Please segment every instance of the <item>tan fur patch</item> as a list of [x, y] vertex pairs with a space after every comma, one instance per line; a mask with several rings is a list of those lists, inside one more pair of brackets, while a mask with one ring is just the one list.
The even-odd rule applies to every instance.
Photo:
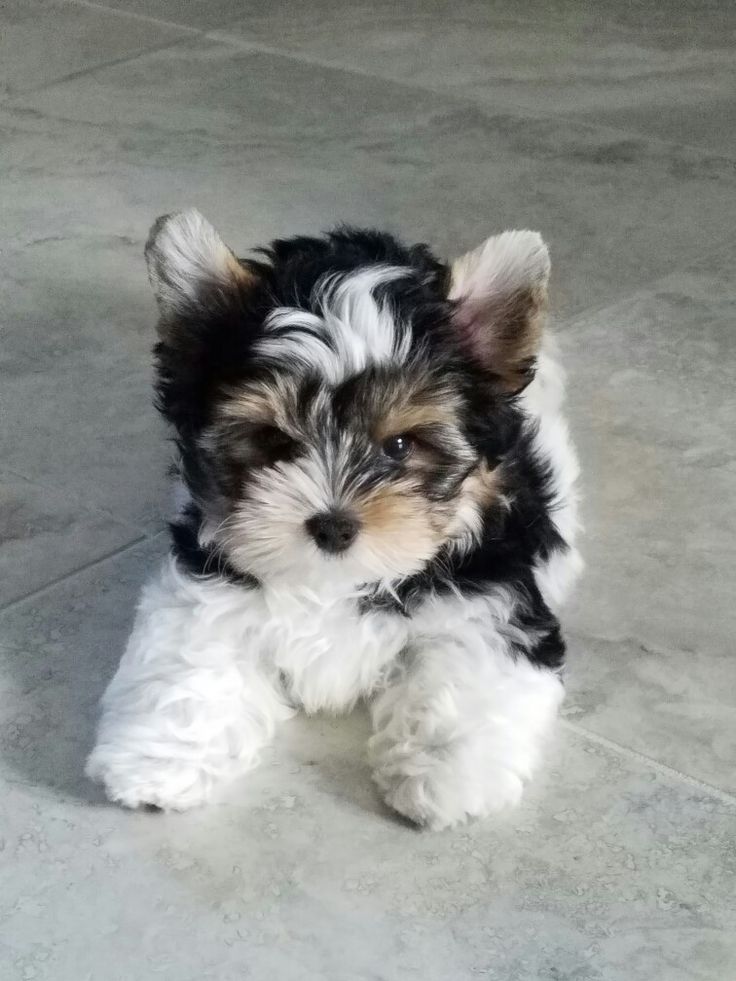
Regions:
[[252, 271], [242, 264], [236, 256], [230, 250], [226, 248], [226, 255], [224, 258], [224, 265], [227, 275], [236, 283], [241, 286], [253, 285], [255, 277]]
[[498, 469], [491, 469], [483, 461], [464, 481], [451, 518], [445, 529], [446, 539], [453, 539], [459, 542], [473, 538], [480, 529], [483, 512], [502, 494], [502, 480]]
[[239, 421], [268, 425], [282, 426], [286, 425], [286, 394], [278, 383], [254, 386], [233, 392], [228, 400], [222, 404], [221, 411], [223, 419], [230, 421]]
[[470, 355], [496, 376], [507, 391], [514, 393], [521, 391], [531, 379], [531, 369], [539, 350], [547, 306], [547, 289], [550, 267], [548, 250], [538, 233], [523, 230], [505, 232], [487, 239], [481, 246], [453, 262], [449, 298], [457, 303], [454, 318], [459, 338]]
[[472, 317], [472, 311], [466, 311], [467, 321], [459, 314], [457, 321], [463, 337], [476, 358], [489, 367], [500, 380], [507, 391], [516, 392], [528, 381], [526, 370], [538, 353], [545, 324], [547, 309], [546, 291], [539, 288], [525, 288], [517, 291], [493, 303], [488, 302], [485, 309]]
[[483, 462], [466, 478], [458, 498], [445, 504], [431, 503], [415, 489], [410, 482], [379, 488], [361, 502], [357, 502], [356, 509], [363, 525], [363, 532], [370, 540], [373, 548], [386, 549], [412, 557], [419, 562], [429, 561], [443, 545], [453, 540], [457, 543], [474, 538], [480, 528], [483, 512], [500, 493], [500, 477]]
[[379, 441], [391, 436], [409, 432], [422, 427], [429, 427], [438, 425], [451, 426], [457, 425], [457, 396], [448, 392], [443, 398], [440, 392], [432, 402], [428, 401], [426, 392], [413, 392], [409, 391], [401, 396], [376, 423], [374, 437]]
[[499, 323], [490, 334], [488, 359], [509, 392], [518, 391], [527, 380], [525, 368], [537, 357], [545, 324], [547, 311], [547, 291], [539, 288], [530, 288], [516, 293], [507, 298], [502, 309], [495, 313]]
[[394, 485], [380, 488], [358, 504], [356, 509], [363, 526], [363, 533], [370, 538], [374, 547], [383, 545], [393, 551], [425, 561], [433, 556], [442, 543], [445, 520], [439, 522], [430, 505], [421, 495], [402, 485]]
[[465, 500], [469, 500], [482, 509], [487, 509], [500, 492], [501, 484], [499, 470], [490, 468], [484, 460], [465, 480], [460, 494]]

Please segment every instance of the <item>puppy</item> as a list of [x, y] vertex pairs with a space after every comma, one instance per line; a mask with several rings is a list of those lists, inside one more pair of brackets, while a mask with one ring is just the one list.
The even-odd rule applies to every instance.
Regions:
[[177, 437], [179, 506], [169, 556], [143, 592], [132, 634], [116, 675], [104, 695], [97, 742], [86, 769], [114, 801], [180, 811], [208, 800], [216, 783], [254, 765], [277, 725], [297, 710], [347, 712], [362, 698], [369, 706], [374, 730], [367, 748], [375, 782], [389, 806], [418, 824], [441, 829], [517, 802], [538, 760], [564, 693], [560, 675], [565, 649], [555, 613], [582, 565], [575, 547], [577, 463], [561, 413], [563, 375], [543, 342], [550, 257], [538, 233], [505, 231], [448, 266], [422, 245], [407, 248], [388, 234], [343, 227], [321, 238], [277, 240], [256, 259], [238, 259], [196, 210], [159, 218], [146, 245], [146, 259], [160, 314], [156, 360], [158, 405]]

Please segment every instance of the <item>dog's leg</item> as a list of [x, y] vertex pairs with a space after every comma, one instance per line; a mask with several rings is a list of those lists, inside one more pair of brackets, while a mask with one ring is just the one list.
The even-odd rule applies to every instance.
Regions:
[[118, 669], [103, 698], [97, 743], [87, 763], [86, 774], [104, 785], [108, 797], [129, 807], [152, 805], [165, 809], [183, 810], [207, 799], [216, 780], [255, 765], [259, 750], [271, 737], [276, 722], [292, 714], [266, 664], [259, 642], [264, 623], [258, 593], [221, 580], [191, 578], [169, 558], [158, 576], [144, 589], [132, 635]]
[[564, 692], [558, 675], [548, 668], [535, 666], [517, 647], [515, 653], [508, 635], [487, 622], [458, 622], [456, 611], [447, 614], [447, 631], [417, 637], [394, 681], [378, 695], [372, 706], [374, 733], [368, 745], [375, 779], [390, 806], [416, 823], [436, 829], [457, 824], [469, 818], [487, 815], [519, 801], [524, 783], [534, 770]]

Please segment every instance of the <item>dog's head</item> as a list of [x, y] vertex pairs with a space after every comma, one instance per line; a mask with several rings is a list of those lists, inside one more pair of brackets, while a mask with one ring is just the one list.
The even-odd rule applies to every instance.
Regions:
[[262, 578], [346, 583], [389, 582], [417, 572], [440, 553], [471, 547], [481, 530], [484, 514], [503, 497], [502, 461], [519, 423], [515, 397], [532, 378], [545, 314], [549, 258], [539, 235], [525, 231], [501, 233], [450, 265], [439, 262], [424, 245], [406, 249], [389, 235], [343, 228], [324, 237], [276, 241], [257, 261], [238, 259], [196, 210], [158, 219], [145, 249], [151, 281], [159, 304], [158, 387], [161, 410], [176, 428], [185, 483], [203, 519], [199, 539], [221, 551], [235, 568]]

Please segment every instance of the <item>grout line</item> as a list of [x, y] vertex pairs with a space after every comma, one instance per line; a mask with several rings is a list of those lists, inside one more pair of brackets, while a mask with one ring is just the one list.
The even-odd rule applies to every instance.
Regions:
[[90, 0], [67, 0], [72, 4], [108, 13], [119, 15], [130, 19], [139, 20], [178, 30], [185, 31], [192, 35], [199, 35], [204, 33], [203, 29], [191, 27], [173, 21], [144, 14], [134, 11], [130, 11], [123, 8], [113, 7]]
[[619, 755], [652, 768], [663, 776], [683, 782], [700, 791], [725, 803], [736, 805], [736, 795], [730, 793], [698, 779], [646, 755], [584, 728], [561, 717], [558, 722], [565, 728], [579, 736], [603, 747]]
[[[224, 28], [215, 28], [204, 32], [205, 38], [248, 52], [270, 55], [308, 65], [345, 73], [363, 78], [371, 78], [414, 91], [420, 91], [439, 95], [435, 89], [377, 74], [357, 66], [348, 66], [302, 52], [258, 41], [251, 41], [244, 37], [239, 37], [228, 34]], [[460, 101], [451, 93], [448, 98], [453, 101]]]
[[[590, 320], [613, 308], [636, 301], [649, 294], [661, 284], [677, 276], [691, 274], [698, 259], [706, 263], [709, 258], [721, 257], [724, 247], [729, 247], [734, 239], [727, 231], [722, 238], [713, 239], [717, 244], [711, 249], [697, 253], [697, 257], [684, 258], [670, 269], [643, 281], [637, 285], [632, 284], [624, 294], [600, 303], [593, 301], [588, 305], [572, 308], [563, 314], [553, 308], [550, 315], [553, 319], [549, 321], [555, 336], [562, 340], [573, 335], [577, 329], [587, 327]], [[592, 634], [586, 634], [579, 632], [581, 636], [587, 636], [599, 640], [607, 640]]]
[[[132, 62], [147, 55], [164, 51], [190, 41], [193, 35], [187, 34], [185, 36], [134, 52], [130, 54], [91, 65], [50, 80], [40, 85], [28, 88], [10, 89], [5, 98], [0, 102], [1, 106], [13, 102], [60, 85], [94, 73], [98, 71]], [[19, 108], [9, 104], [7, 109]]]
[[[103, 518], [134, 535], [151, 538], [164, 529], [160, 527], [157, 531], [148, 530], [142, 522], [140, 524], [115, 514], [103, 507], [97, 502], [82, 497], [78, 502], [79, 507], [84, 514], [92, 518]], [[60, 491], [45, 481], [28, 475], [13, 468], [3, 468], [0, 463], [0, 474], [4, 473], [21, 481], [29, 486], [56, 496], [60, 496]], [[160, 521], [165, 522], [166, 518], [161, 514]]]
[[122, 546], [92, 560], [58, 577], [25, 595], [15, 599], [0, 608], [0, 616], [12, 611], [26, 603], [37, 598], [66, 581], [74, 578], [90, 569], [114, 559], [144, 543], [156, 541], [160, 536], [164, 536], [168, 533], [163, 530], [151, 536], [142, 535]]
[[[66, 0], [70, 3], [184, 31], [184, 37], [125, 56], [75, 71], [36, 87], [8, 91], [0, 99], [1, 105], [18, 97], [39, 92], [96, 71], [135, 60], [146, 55], [173, 48], [195, 38], [199, 38], [220, 43], [246, 51], [271, 55], [302, 64], [311, 65], [364, 78], [370, 78], [414, 92], [424, 92], [466, 108], [471, 106], [487, 118], [493, 119], [492, 108], [472, 96], [432, 86], [415, 84], [388, 76], [330, 61], [292, 50], [232, 36], [225, 26], [199, 29], [131, 11], [122, 10], [89, 0]], [[732, 164], [736, 162], [736, 157], [690, 144], [678, 142], [580, 119], [569, 113], [535, 112], [515, 100], [501, 96], [499, 102], [503, 115], [514, 115], [521, 120], [525, 118], [542, 123], [566, 122], [587, 132], [642, 141], [644, 145], [665, 148], [678, 148], [697, 155], [700, 159]]]
[[583, 120], [567, 112], [559, 113], [534, 111], [512, 98], [495, 95], [500, 113], [493, 113], [493, 107], [470, 95], [433, 86], [414, 83], [382, 74], [378, 74], [356, 66], [349, 66], [290, 49], [229, 35], [224, 28], [214, 28], [201, 32], [204, 38], [248, 51], [281, 57], [296, 62], [377, 80], [415, 92], [424, 92], [464, 107], [471, 106], [489, 119], [496, 115], [516, 115], [520, 120], [527, 119], [537, 122], [557, 123], [564, 122], [588, 132], [641, 141], [646, 145], [687, 150], [703, 158], [732, 164], [736, 162], [736, 157], [706, 148], [647, 135], [643, 133]]

